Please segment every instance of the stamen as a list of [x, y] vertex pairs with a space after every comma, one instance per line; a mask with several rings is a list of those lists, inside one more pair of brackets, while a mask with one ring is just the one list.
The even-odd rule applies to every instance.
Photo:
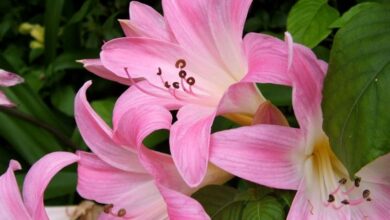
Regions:
[[341, 203], [345, 205], [349, 205], [350, 204], [348, 200], [344, 199], [346, 200], [342, 200]]
[[164, 85], [168, 90], [170, 87], [170, 85], [168, 81], [165, 81]]
[[180, 86], [178, 82], [174, 82], [172, 85], [175, 89], [179, 89], [180, 87]]
[[334, 195], [330, 194], [329, 193], [328, 203], [331, 203], [335, 201], [335, 199]]
[[365, 199], [369, 198], [370, 194], [370, 191], [367, 189], [363, 191], [362, 195], [364, 199]]
[[114, 204], [107, 204], [109, 205], [105, 205], [103, 209], [104, 212], [108, 214], [109, 214], [114, 206], [112, 205]]
[[176, 68], [180, 68], [181, 69], [185, 67], [186, 65], [186, 61], [184, 59], [180, 59], [176, 61], [175, 66]]
[[353, 206], [359, 205], [360, 204], [364, 202], [365, 200], [363, 198], [359, 198], [361, 199], [351, 200], [350, 199], [349, 204]]
[[126, 210], [122, 208], [122, 209], [119, 210], [117, 216], [120, 217], [124, 217], [126, 214]]
[[185, 81], [191, 86], [195, 84], [195, 78], [191, 77], [190, 77]]
[[347, 183], [347, 179], [345, 178], [343, 178], [339, 180], [339, 183], [343, 185]]
[[360, 186], [361, 179], [362, 178], [359, 177], [355, 178], [354, 183], [355, 186], [358, 187]]
[[179, 77], [185, 79], [186, 75], [187, 75], [186, 71], [182, 70], [180, 70], [179, 75]]
[[162, 71], [160, 67], [158, 67], [158, 72], [156, 73], [159, 77], [160, 76], [162, 75]]
[[367, 199], [365, 200], [369, 202], [373, 200], [371, 198], [367, 198]]

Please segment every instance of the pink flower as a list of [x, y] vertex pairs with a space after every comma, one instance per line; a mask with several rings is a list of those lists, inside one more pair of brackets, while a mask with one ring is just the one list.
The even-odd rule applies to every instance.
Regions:
[[[106, 213], [102, 214], [101, 219], [113, 219], [120, 217], [127, 219], [169, 219], [210, 219], [198, 202], [188, 196], [197, 190], [188, 187], [178, 173], [170, 156], [150, 150], [142, 145], [143, 139], [152, 132], [159, 129], [169, 129], [171, 116], [169, 112], [163, 111], [161, 107], [147, 106], [131, 109], [123, 115], [113, 132], [93, 110], [87, 101], [85, 93], [91, 82], [87, 82], [80, 90], [76, 96], [75, 107], [76, 122], [83, 138], [93, 153], [79, 152], [80, 159], [78, 170], [79, 177], [77, 189], [81, 196], [94, 200], [100, 203], [107, 204], [105, 208]], [[210, 167], [203, 184], [222, 183], [230, 179], [231, 175], [226, 173], [215, 167]]]
[[[13, 86], [15, 85], [23, 82], [23, 78], [13, 73], [0, 69], [0, 86], [6, 87]], [[5, 95], [1, 90], [0, 92], [0, 106], [13, 107], [14, 105]]]
[[[277, 188], [298, 190], [288, 215], [288, 219], [340, 219], [344, 220], [371, 219], [387, 219], [390, 213], [390, 173], [387, 169], [390, 165], [390, 153], [380, 157], [368, 164], [355, 174], [351, 176], [332, 150], [328, 138], [322, 129], [321, 93], [326, 67], [323, 62], [319, 62], [315, 56], [310, 50], [299, 45], [293, 45], [291, 38], [288, 34], [287, 38], [290, 43], [290, 56], [292, 61], [289, 73], [293, 83], [293, 105], [296, 117], [300, 125], [300, 129], [284, 127], [273, 125], [258, 125], [220, 132], [213, 135], [210, 160], [222, 168], [239, 176], [264, 185]], [[241, 145], [238, 149], [237, 145]]]
[[[253, 82], [291, 84], [285, 75], [287, 68], [287, 49], [284, 42], [273, 37], [265, 35], [251, 33], [242, 38], [243, 27], [251, 0], [231, 0], [227, 1], [207, 0], [184, 1], [180, 0], [166, 0], [162, 2], [165, 18], [137, 2], [130, 6], [137, 5], [137, 9], [130, 21], [122, 22], [122, 26], [131, 29], [127, 34], [126, 38], [115, 39], [106, 43], [103, 47], [100, 56], [102, 66], [118, 76], [138, 79], [142, 78], [147, 79], [136, 83], [120, 97], [115, 109], [114, 125], [118, 123], [118, 118], [131, 107], [149, 105], [160, 105], [170, 110], [178, 109], [177, 120], [171, 128], [170, 145], [173, 159], [185, 181], [191, 186], [196, 186], [200, 184], [207, 170], [209, 154], [210, 130], [215, 116], [222, 115], [242, 124], [250, 124], [259, 106], [266, 101]], [[151, 20], [141, 19], [150, 16]], [[137, 35], [131, 34], [136, 30]]]
[[74, 154], [62, 152], [54, 152], [56, 153], [51, 153], [45, 156], [33, 165], [25, 178], [23, 190], [23, 199], [21, 197], [15, 176], [14, 171], [21, 169], [20, 165], [16, 160], [11, 160], [8, 170], [0, 178], [0, 206], [1, 214], [0, 219], [9, 220], [43, 220], [48, 219], [43, 202], [44, 191], [52, 177], [64, 167], [77, 161], [78, 157]]

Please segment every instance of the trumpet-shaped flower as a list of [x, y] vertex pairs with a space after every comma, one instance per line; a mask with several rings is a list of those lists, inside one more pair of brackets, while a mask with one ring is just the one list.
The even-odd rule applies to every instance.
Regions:
[[[390, 173], [387, 169], [390, 165], [390, 153], [382, 156], [368, 164], [355, 174], [351, 176], [332, 150], [328, 138], [322, 129], [322, 113], [321, 108], [322, 86], [326, 70], [326, 66], [318, 62], [314, 54], [309, 50], [299, 45], [292, 45], [292, 39], [288, 37], [291, 47], [290, 51], [292, 63], [289, 74], [293, 83], [293, 105], [295, 114], [301, 129], [283, 127], [272, 125], [257, 125], [220, 132], [213, 135], [212, 142], [210, 160], [218, 166], [243, 178], [272, 187], [298, 190], [289, 212], [288, 219], [324, 219], [356, 220], [365, 219], [387, 219], [390, 213]], [[238, 149], [237, 145], [241, 145]]]
[[[178, 173], [170, 156], [150, 150], [142, 145], [143, 139], [152, 132], [159, 129], [169, 129], [171, 117], [170, 113], [156, 106], [147, 106], [131, 109], [123, 115], [113, 132], [93, 110], [87, 101], [85, 93], [90, 81], [81, 88], [76, 97], [75, 108], [76, 121], [83, 139], [94, 153], [79, 152], [80, 159], [78, 170], [79, 177], [77, 189], [81, 196], [105, 204], [105, 210], [100, 219], [140, 219], [145, 220], [168, 219], [210, 219], [197, 201], [188, 196], [197, 190], [188, 187]], [[203, 184], [215, 184], [222, 183], [230, 179], [231, 175], [215, 167], [210, 167]]]
[[[25, 179], [23, 189], [23, 200], [20, 194], [14, 171], [21, 169], [20, 165], [17, 161], [11, 160], [7, 171], [0, 178], [0, 208], [1, 212], [0, 219], [5, 220], [42, 220], [49, 219], [48, 215], [45, 210], [43, 202], [44, 191], [52, 177], [64, 167], [77, 161], [78, 157], [74, 154], [62, 152], [55, 152], [45, 156], [33, 165], [29, 171]], [[46, 209], [50, 209], [51, 214], [56, 215], [59, 213], [52, 210], [49, 208]]]
[[[0, 69], [0, 86], [5, 87], [13, 86], [15, 85], [23, 82], [23, 78], [13, 73]], [[13, 107], [14, 105], [5, 95], [1, 90], [0, 92], [0, 106]]]
[[122, 114], [132, 107], [147, 105], [160, 105], [169, 110], [178, 110], [177, 120], [171, 128], [170, 145], [173, 159], [185, 181], [191, 186], [199, 185], [206, 173], [208, 163], [211, 126], [216, 115], [222, 115], [242, 124], [250, 124], [260, 104], [266, 101], [253, 82], [291, 84], [285, 74], [287, 69], [287, 48], [285, 42], [270, 36], [251, 33], [242, 38], [243, 26], [252, 0], [230, 0], [226, 1], [212, 0], [196, 0], [192, 1], [170, 0], [163, 0], [164, 18], [148, 9], [139, 14], [133, 13], [134, 17], [153, 17], [152, 21], [143, 23], [133, 17], [129, 22], [122, 23], [122, 27], [127, 27], [132, 30], [137, 30], [137, 35], [128, 32], [128, 37], [113, 40], [104, 44], [100, 57], [103, 66], [118, 76], [145, 80], [133, 83], [132, 87], [122, 95], [115, 108], [114, 124], [117, 124]]

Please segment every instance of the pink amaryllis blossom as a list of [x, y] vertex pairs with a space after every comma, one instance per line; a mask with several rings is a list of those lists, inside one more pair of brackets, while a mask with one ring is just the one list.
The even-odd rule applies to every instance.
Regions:
[[[25, 80], [19, 76], [13, 73], [0, 69], [0, 87], [8, 87], [16, 85], [23, 82]], [[0, 106], [13, 107], [14, 105], [15, 104], [11, 102], [1, 90], [0, 93]]]
[[[143, 139], [152, 132], [159, 129], [169, 129], [171, 114], [160, 107], [152, 106], [147, 106], [131, 109], [123, 115], [113, 132], [89, 105], [86, 96], [86, 89], [92, 84], [88, 81], [77, 94], [75, 102], [75, 113], [77, 125], [84, 140], [94, 153], [78, 152], [80, 159], [78, 169], [78, 183], [77, 190], [82, 197], [106, 204], [105, 211], [99, 219], [140, 219], [145, 220], [168, 219], [210, 219], [207, 215], [200, 204], [189, 196], [198, 189], [188, 187], [178, 173], [170, 156], [150, 150], [142, 145]], [[210, 184], [220, 184], [230, 179], [232, 176], [216, 167], [210, 166], [205, 179], [201, 185]]]
[[[50, 216], [46, 213], [43, 201], [45, 189], [54, 175], [59, 172], [62, 168], [78, 161], [78, 157], [75, 154], [63, 152], [55, 152], [47, 155], [42, 158], [33, 165], [26, 176], [24, 181], [23, 192], [23, 199], [21, 196], [15, 176], [14, 171], [22, 169], [20, 165], [16, 160], [11, 160], [7, 171], [0, 178], [0, 219], [5, 220], [42, 220], [49, 219]], [[51, 210], [51, 214], [58, 214], [58, 212]]]
[[345, 167], [333, 152], [327, 136], [322, 128], [323, 118], [321, 108], [322, 87], [326, 69], [310, 50], [300, 45], [293, 45], [290, 37], [288, 36], [291, 47], [290, 52], [292, 63], [289, 74], [293, 83], [293, 105], [295, 114], [301, 129], [269, 125], [258, 125], [246, 127], [215, 133], [212, 138], [212, 142], [210, 160], [222, 168], [239, 176], [267, 186], [285, 189], [298, 190], [288, 214], [288, 219], [297, 220], [305, 219], [322, 220], [335, 219], [346, 220], [387, 219], [390, 213], [390, 173], [388, 169], [390, 165], [390, 153], [382, 156], [368, 164], [355, 174], [350, 175]]
[[[253, 82], [291, 84], [286, 76], [287, 64], [287, 48], [284, 42], [271, 36], [260, 34], [251, 33], [242, 38], [244, 23], [252, 0], [231, 0], [227, 1], [213, 0], [195, 0], [191, 1], [173, 0], [162, 0], [164, 17], [143, 6], [143, 10], [136, 11], [128, 22], [121, 25], [135, 31], [138, 34], [127, 33], [127, 37], [111, 40], [103, 45], [100, 60], [103, 67], [118, 76], [133, 79], [146, 79], [138, 82], [132, 81], [133, 86], [123, 94], [117, 103], [115, 110], [114, 124], [117, 124], [122, 114], [132, 107], [148, 105], [160, 105], [169, 110], [178, 110], [177, 120], [170, 129], [170, 140], [171, 153], [179, 172], [190, 186], [196, 186], [200, 184], [206, 172], [208, 164], [211, 126], [215, 117], [220, 114], [241, 124], [251, 124], [258, 107], [266, 101]], [[153, 22], [141, 22], [141, 18], [150, 16]]]

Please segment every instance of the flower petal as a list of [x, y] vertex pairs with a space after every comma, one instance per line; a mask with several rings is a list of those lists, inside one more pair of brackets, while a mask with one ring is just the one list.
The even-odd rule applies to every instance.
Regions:
[[14, 107], [16, 105], [10, 101], [4, 93], [3, 91], [0, 91], [0, 106], [10, 107]]
[[116, 128], [114, 128], [114, 138], [117, 138], [122, 143], [126, 143], [127, 146], [137, 146], [142, 145], [144, 139], [150, 134], [155, 131], [162, 129], [169, 129], [171, 125], [172, 121], [172, 116], [170, 112], [166, 109], [160, 106], [154, 105], [145, 105], [134, 108], [129, 109], [119, 120], [118, 124]]
[[163, 0], [162, 3], [164, 15], [178, 42], [185, 50], [190, 51], [197, 57], [214, 63], [223, 64], [221, 59], [219, 58], [219, 54], [213, 38], [209, 23], [208, 14], [209, 1], [207, 0], [188, 1], [176, 0]]
[[7, 87], [16, 85], [22, 83], [24, 81], [22, 77], [21, 77], [16, 74], [0, 69], [0, 86], [2, 86]]
[[390, 174], [389, 170], [390, 164], [390, 153], [388, 153], [384, 155], [380, 157], [379, 157], [365, 166], [356, 173], [356, 176], [360, 177], [366, 182], [376, 183], [390, 186]]
[[266, 101], [260, 105], [253, 118], [252, 124], [269, 124], [285, 126], [289, 127], [289, 124], [287, 120], [281, 111], [269, 101]]
[[171, 153], [179, 172], [190, 187], [198, 186], [206, 174], [209, 154], [210, 135], [211, 128], [215, 115], [215, 109], [206, 107], [191, 105], [186, 105], [180, 109], [177, 115], [177, 120], [171, 127], [170, 139]]
[[206, 220], [210, 218], [205, 211], [199, 202], [192, 198], [176, 191], [170, 189], [159, 184], [159, 189], [167, 204], [168, 213], [171, 220], [180, 220], [184, 219], [199, 220]]
[[81, 62], [83, 64], [84, 68], [102, 78], [110, 80], [115, 81], [122, 84], [129, 85], [131, 84], [131, 80], [126, 75], [124, 76], [118, 75], [113, 72], [110, 71], [103, 66], [100, 59], [86, 59], [78, 61]]
[[78, 169], [79, 176], [77, 189], [81, 196], [88, 199], [91, 199], [104, 204], [113, 204], [114, 206], [112, 210], [113, 213], [117, 213], [122, 208], [126, 210], [126, 217], [133, 218], [141, 218], [148, 219], [144, 216], [149, 216], [151, 213], [154, 216], [160, 216], [166, 214], [166, 209], [165, 204], [157, 188], [156, 187], [152, 176], [146, 173], [142, 174], [138, 173], [124, 171], [113, 167], [103, 161], [93, 154], [84, 152], [78, 152], [80, 159]]
[[166, 24], [164, 19], [161, 14], [160, 14], [151, 7], [145, 4], [135, 1], [131, 1], [129, 8], [130, 20], [120, 20], [121, 26], [127, 37], [145, 37], [165, 40], [166, 41], [174, 41], [174, 38], [172, 32]]
[[296, 220], [300, 219], [311, 220], [327, 220], [331, 219], [344, 220], [351, 220], [351, 209], [347, 206], [339, 209], [335, 209], [330, 206], [326, 207], [323, 202], [315, 197], [314, 198], [307, 194], [304, 189], [305, 189], [303, 182], [302, 182], [297, 192], [293, 201], [288, 215], [286, 220]]
[[238, 83], [231, 85], [225, 93], [220, 102], [218, 108], [218, 115], [232, 113], [237, 113], [246, 114], [252, 116], [255, 114], [260, 104], [266, 101], [263, 96], [257, 88], [255, 84], [251, 83], [247, 83], [241, 82], [243, 83]]
[[244, 41], [245, 53], [249, 60], [248, 62], [249, 68], [248, 72], [242, 81], [246, 82], [269, 83], [285, 85], [291, 85], [291, 81], [289, 75], [287, 74], [288, 60], [288, 48], [286, 43], [272, 36], [262, 34], [250, 33], [244, 37]]
[[118, 99], [115, 104], [113, 116], [113, 120], [114, 128], [118, 127], [120, 120], [125, 113], [131, 108], [136, 108], [139, 106], [157, 105], [162, 106], [169, 110], [175, 110], [179, 108], [185, 104], [182, 101], [172, 98], [172, 96], [167, 93], [163, 93], [158, 96], [154, 96], [143, 92], [138, 89], [141, 88], [152, 93], [158, 94], [162, 92], [145, 81], [137, 82], [137, 86], [132, 86], [123, 93]]
[[303, 164], [303, 158], [299, 157], [301, 149], [302, 135], [298, 129], [291, 128], [272, 125], [256, 125], [245, 127], [218, 132], [213, 134], [211, 139], [210, 154], [210, 161], [219, 167], [239, 177], [270, 187], [286, 189], [297, 189], [302, 177], [301, 171]]
[[91, 85], [91, 81], [87, 81], [76, 95], [75, 102], [75, 117], [77, 125], [84, 140], [91, 150], [107, 163], [114, 167], [127, 171], [133, 171], [142, 173], [146, 171], [144, 169], [140, 164], [133, 162], [138, 160], [136, 153], [132, 152], [131, 148], [127, 148], [117, 145], [112, 139], [112, 131], [101, 118], [97, 115], [88, 102], [86, 96], [86, 90]]
[[16, 160], [10, 160], [9, 166], [7, 170], [4, 174], [0, 176], [0, 205], [1, 215], [0, 219], [5, 219], [3, 220], [12, 219], [25, 219], [27, 220], [32, 219], [23, 203], [15, 176], [14, 171], [22, 169], [20, 165]]
[[45, 207], [45, 210], [50, 220], [64, 220], [71, 219], [70, 217], [72, 213], [76, 210], [76, 206], [63, 206], [59, 207]]
[[33, 219], [48, 219], [46, 212], [45, 212], [43, 200], [44, 198], [44, 192], [50, 181], [60, 170], [69, 165], [78, 161], [79, 157], [73, 153], [63, 152], [55, 152], [46, 155], [43, 157], [33, 165], [27, 174], [23, 186], [23, 198], [27, 209], [31, 215]]
[[[104, 66], [111, 71], [124, 77], [128, 75], [133, 78], [144, 77], [152, 84], [160, 88], [168, 94], [168, 90], [164, 86], [165, 82], [171, 83], [176, 82], [180, 83], [179, 70], [176, 66], [177, 61], [183, 59], [186, 63], [184, 69], [187, 73], [187, 75], [195, 78], [197, 83], [193, 87], [195, 93], [199, 93], [203, 91], [211, 92], [220, 89], [221, 86], [232, 84], [233, 80], [226, 77], [226, 73], [208, 60], [196, 58], [194, 51], [186, 51], [179, 45], [154, 39], [144, 38], [118, 38], [105, 43], [100, 54], [101, 60]], [[160, 67], [161, 75], [157, 74]], [[211, 72], [214, 74], [209, 74]], [[201, 89], [196, 88], [201, 87]]]
[[[366, 182], [363, 178], [359, 188], [364, 189], [369, 189], [371, 201], [364, 201], [363, 203], [356, 206], [352, 207], [352, 219], [387, 219], [390, 213], [390, 186], [388, 181], [386, 184], [378, 184]], [[357, 196], [362, 196], [361, 194]]]
[[318, 133], [320, 134], [322, 130], [322, 113], [321, 109], [322, 89], [325, 74], [324, 72], [324, 68], [311, 50], [303, 46], [295, 44], [293, 47], [293, 53], [289, 56], [293, 56], [292, 63], [289, 74], [293, 83], [293, 99], [292, 97], [294, 112], [300, 126], [305, 132]]
[[247, 71], [247, 65], [242, 44], [242, 36], [245, 20], [252, 0], [229, 0], [225, 1], [215, 0], [210, 0], [208, 6], [208, 13], [210, 28], [221, 59], [227, 67], [228, 71], [232, 73], [237, 80], [240, 80]]

